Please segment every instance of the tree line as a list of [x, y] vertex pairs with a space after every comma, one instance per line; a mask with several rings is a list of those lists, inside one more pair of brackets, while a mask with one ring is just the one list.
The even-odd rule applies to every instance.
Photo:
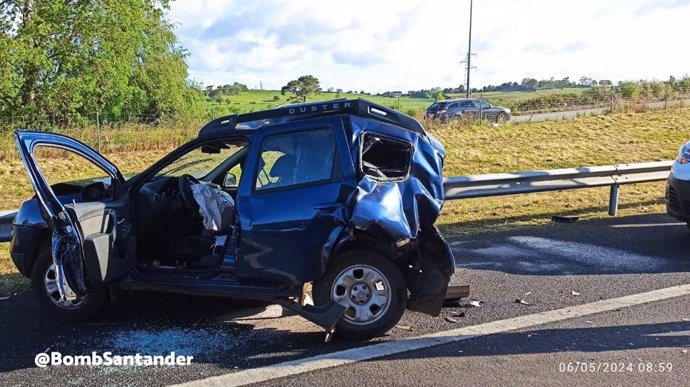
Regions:
[[97, 112], [114, 117], [145, 116], [151, 121], [200, 117], [204, 111], [203, 94], [187, 81], [186, 51], [179, 45], [171, 23], [165, 19], [164, 12], [169, 6], [169, 0], [0, 0], [0, 116], [33, 116], [39, 118], [52, 117], [72, 120]]

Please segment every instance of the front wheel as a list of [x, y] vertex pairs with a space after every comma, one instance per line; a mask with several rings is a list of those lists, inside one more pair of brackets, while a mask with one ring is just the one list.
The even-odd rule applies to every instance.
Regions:
[[496, 123], [503, 123], [507, 121], [508, 119], [508, 115], [504, 113], [499, 113], [496, 117]]
[[336, 326], [336, 334], [340, 337], [351, 340], [366, 340], [384, 334], [394, 327], [403, 315], [407, 301], [407, 290], [404, 279], [398, 268], [389, 260], [375, 252], [367, 250], [352, 250], [344, 253], [334, 259], [330, 264], [325, 274], [318, 280], [314, 282], [313, 289], [314, 301], [316, 305], [323, 305], [332, 300], [347, 308]]
[[80, 321], [88, 319], [94, 316], [105, 302], [107, 297], [105, 290], [90, 293], [84, 296], [81, 296], [74, 300], [61, 300], [57, 285], [56, 272], [51, 253], [50, 248], [44, 248], [39, 254], [33, 266], [31, 279], [32, 285], [32, 289], [39, 303], [60, 321]]

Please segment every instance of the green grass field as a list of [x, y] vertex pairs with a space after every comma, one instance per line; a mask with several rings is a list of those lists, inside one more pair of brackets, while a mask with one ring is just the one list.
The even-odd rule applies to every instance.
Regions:
[[[250, 112], [270, 109], [284, 104], [293, 103], [289, 101], [291, 94], [281, 95], [280, 91], [266, 90], [251, 90], [235, 95], [222, 95], [222, 103], [213, 102], [209, 101], [207, 108], [212, 115], [216, 117], [226, 114]], [[406, 97], [396, 98], [391, 98], [365, 94], [359, 94], [323, 92], [310, 98], [309, 101], [322, 101], [340, 98], [352, 99], [361, 97], [382, 105], [394, 108], [412, 115], [417, 115], [422, 114], [425, 109], [433, 103], [433, 100]]]
[[[273, 108], [290, 102], [290, 93], [283, 95], [278, 90], [251, 90], [235, 95], [223, 95], [221, 103], [208, 101], [207, 109], [212, 117], [217, 117], [228, 114], [250, 112]], [[421, 118], [425, 109], [431, 105], [434, 101], [430, 99], [404, 97], [394, 98], [365, 94], [323, 92], [308, 99], [312, 101], [320, 101], [341, 98], [364, 98], [376, 103], [397, 109], [407, 114]], [[565, 89], [553, 89], [528, 92], [498, 92], [474, 93], [472, 97], [482, 98], [495, 105], [506, 105], [510, 106], [515, 102], [527, 100], [542, 96], [563, 93], [581, 93], [586, 89], [580, 88], [567, 88]], [[449, 94], [448, 98], [464, 98], [466, 94]]]
[[[690, 138], [690, 106], [661, 110], [620, 113], [584, 117], [558, 122], [510, 123], [496, 127], [475, 122], [452, 124], [428, 123], [428, 130], [444, 144], [447, 154], [444, 170], [446, 176], [507, 172], [664, 160], [674, 159], [679, 146]], [[438, 222], [444, 232], [462, 236], [512, 228], [529, 227], [550, 223], [551, 216], [557, 214], [578, 216], [584, 218], [605, 217], [608, 200], [608, 188], [599, 188], [447, 202]], [[195, 136], [199, 126], [172, 128], [122, 127], [102, 130], [101, 137], [102, 152], [126, 173], [138, 172], [177, 146]], [[0, 208], [11, 209], [34, 195], [10, 135], [0, 135]], [[619, 215], [663, 212], [664, 187], [662, 182], [621, 187]], [[64, 181], [88, 177], [87, 169], [75, 168], [70, 160], [58, 154], [45, 160], [43, 164], [52, 181]], [[7, 245], [0, 244], [0, 277], [9, 279], [9, 285], [0, 285], [0, 295], [27, 284], [16, 275], [7, 253]], [[65, 132], [92, 145], [96, 145], [95, 130], [80, 129]]]
[[[528, 91], [522, 92], [518, 91], [512, 92], [499, 92], [473, 93], [473, 97], [482, 98], [499, 105], [499, 101], [522, 101], [538, 97], [551, 95], [553, 94], [568, 93], [581, 94], [586, 88], [565, 88], [563, 89], [549, 89], [533, 91]], [[448, 96], [452, 98], [463, 98], [467, 95], [463, 94], [449, 94]]]

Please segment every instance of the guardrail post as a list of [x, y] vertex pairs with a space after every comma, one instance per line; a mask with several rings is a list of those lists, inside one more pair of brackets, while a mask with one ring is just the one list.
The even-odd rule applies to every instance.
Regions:
[[619, 185], [617, 184], [613, 184], [610, 188], [609, 211], [610, 212], [608, 212], [610, 216], [616, 216], [617, 214], [618, 205], [619, 189]]

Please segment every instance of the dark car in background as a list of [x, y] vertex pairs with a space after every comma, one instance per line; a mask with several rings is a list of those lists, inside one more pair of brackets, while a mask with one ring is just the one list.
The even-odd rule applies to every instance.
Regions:
[[[440, 313], [455, 266], [452, 252], [434, 225], [444, 201], [442, 169], [445, 150], [414, 118], [362, 99], [307, 103], [258, 112], [221, 117], [203, 126], [197, 137], [131, 178], [125, 178], [116, 166], [82, 142], [52, 132], [16, 131], [16, 143], [37, 196], [23, 203], [14, 219], [10, 252], [17, 269], [32, 280], [32, 288], [39, 302], [59, 319], [73, 321], [93, 317], [113, 290], [145, 290], [263, 300], [279, 304], [347, 339], [367, 339], [384, 333], [396, 325], [406, 308], [436, 316]], [[50, 185], [41, 171], [37, 149], [46, 147], [68, 151], [98, 167], [106, 178]], [[305, 305], [305, 292], [311, 284], [313, 305]]]
[[462, 118], [467, 118], [486, 119], [493, 122], [504, 122], [510, 120], [511, 112], [508, 108], [492, 105], [482, 99], [472, 98], [465, 98], [461, 99], [456, 99], [440, 101], [433, 104], [425, 111], [425, 118], [431, 120], [451, 121]]

